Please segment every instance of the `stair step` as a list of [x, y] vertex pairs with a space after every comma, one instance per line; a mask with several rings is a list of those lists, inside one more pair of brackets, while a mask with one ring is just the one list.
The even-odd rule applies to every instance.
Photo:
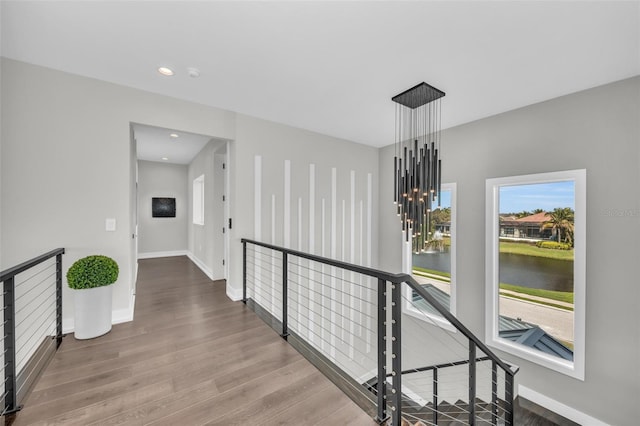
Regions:
[[[464, 400], [457, 400], [454, 404], [444, 401], [438, 405], [438, 426], [458, 426], [469, 425], [469, 406]], [[433, 404], [430, 402], [423, 406], [412, 404], [403, 405], [403, 415], [407, 415], [403, 420], [403, 426], [427, 426], [435, 424]], [[491, 404], [480, 399], [476, 399], [475, 404], [475, 424], [479, 426], [486, 425], [491, 425], [492, 419]], [[504, 425], [504, 419], [501, 417], [504, 413], [504, 404], [498, 401], [497, 425]]]
[[[410, 398], [403, 394], [402, 397], [402, 426], [432, 426], [435, 422], [434, 420], [435, 414], [432, 401], [425, 405], [421, 405], [417, 403]], [[469, 426], [469, 406], [467, 402], [459, 399], [455, 403], [451, 403], [444, 401], [438, 404], [437, 413], [437, 422], [438, 426]], [[476, 397], [475, 404], [475, 424], [479, 426], [488, 425], [492, 425], [492, 404]], [[497, 401], [497, 425], [504, 425], [505, 403], [502, 399]], [[392, 401], [393, 395], [390, 388], [387, 388], [387, 393], [388, 401]], [[375, 394], [375, 386], [370, 386], [369, 390]]]

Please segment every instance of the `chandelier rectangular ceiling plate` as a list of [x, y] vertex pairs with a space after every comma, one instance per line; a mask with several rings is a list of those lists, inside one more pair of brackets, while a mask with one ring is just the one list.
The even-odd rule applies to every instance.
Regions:
[[442, 91], [424, 82], [423, 82], [393, 97], [392, 100], [393, 101], [409, 108], [413, 109], [429, 103], [442, 97], [445, 96], [445, 92]]

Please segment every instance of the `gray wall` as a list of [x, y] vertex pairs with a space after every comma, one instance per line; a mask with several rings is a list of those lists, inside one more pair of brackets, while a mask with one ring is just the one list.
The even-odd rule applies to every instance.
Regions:
[[[175, 99], [3, 58], [2, 63], [2, 153], [1, 176], [2, 187], [1, 232], [2, 268], [12, 266], [58, 246], [68, 249], [63, 261], [64, 273], [77, 258], [98, 252], [113, 257], [120, 265], [120, 276], [114, 287], [114, 321], [122, 321], [131, 318], [133, 283], [131, 279], [133, 264], [131, 239], [133, 207], [130, 183], [132, 179], [130, 136], [130, 123], [134, 122], [233, 139], [235, 132], [235, 113]], [[63, 298], [65, 330], [72, 327], [73, 311], [72, 293], [65, 286]], [[117, 218], [116, 232], [105, 232], [105, 218]]]
[[[507, 354], [501, 354], [521, 367], [518, 383], [612, 425], [635, 425], [640, 394], [640, 356], [638, 302], [638, 271], [640, 223], [640, 129], [640, 76], [541, 103], [443, 131], [443, 181], [458, 183], [458, 237], [457, 260], [458, 317], [479, 336], [484, 336], [485, 262], [485, 180], [489, 178], [583, 168], [587, 170], [586, 372], [584, 383]], [[392, 148], [381, 150], [381, 190], [380, 238], [389, 242], [399, 231], [390, 196]], [[386, 269], [400, 270], [399, 245], [380, 245], [380, 255]], [[625, 212], [619, 216], [610, 212]]]
[[[232, 219], [229, 293], [237, 298], [241, 284], [241, 237], [254, 237], [254, 156], [263, 156], [263, 212], [271, 195], [282, 190], [280, 175], [284, 158], [292, 161], [291, 200], [303, 196], [303, 206], [309, 204], [305, 192], [309, 163], [316, 163], [317, 197], [327, 197], [327, 175], [334, 166], [338, 172], [338, 200], [349, 201], [349, 172], [356, 171], [357, 201], [361, 200], [362, 177], [371, 172], [374, 191], [372, 225], [373, 264], [399, 271], [399, 233], [391, 199], [391, 150], [379, 150], [213, 108], [15, 61], [2, 59], [1, 110], [2, 132], [0, 231], [1, 268], [8, 267], [56, 247], [65, 247], [64, 272], [77, 258], [98, 252], [116, 258], [122, 270], [114, 291], [114, 318], [124, 318], [132, 311], [132, 217], [130, 123], [134, 122], [234, 140], [229, 153]], [[613, 424], [631, 424], [640, 393], [637, 362], [640, 357], [637, 313], [640, 199], [637, 187], [640, 182], [639, 119], [640, 82], [636, 78], [524, 108], [445, 131], [443, 137], [444, 181], [458, 183], [458, 316], [474, 331], [483, 336], [484, 308], [484, 187], [486, 178], [580, 168], [587, 168], [587, 363], [584, 383], [505, 355], [521, 366], [520, 383], [579, 410]], [[64, 318], [67, 329], [74, 312], [70, 291], [64, 288]], [[110, 217], [118, 219], [117, 232], [105, 232], [104, 219]], [[607, 208], [637, 213], [607, 217]], [[308, 247], [308, 236], [302, 236], [302, 248]], [[297, 244], [295, 233], [290, 240]]]
[[215, 279], [226, 279], [223, 261], [226, 262], [225, 255], [225, 235], [221, 234], [223, 227], [226, 233], [227, 224], [225, 217], [225, 208], [226, 198], [225, 179], [226, 171], [225, 167], [226, 159], [226, 144], [214, 150], [214, 178], [214, 186], [211, 192], [214, 201], [213, 206], [213, 225], [214, 229], [213, 248], [213, 267], [212, 272]]
[[[138, 161], [138, 232], [139, 242], [138, 251], [140, 255], [162, 252], [187, 252], [187, 231], [189, 198], [187, 188], [187, 166], [183, 165], [146, 161]], [[176, 218], [164, 218], [152, 217], [152, 197], [172, 197], [176, 199]]]
[[[188, 166], [188, 175], [187, 186], [189, 195], [188, 216], [188, 248], [193, 260], [213, 279], [219, 279], [224, 278], [221, 274], [222, 269], [220, 253], [216, 251], [216, 242], [222, 241], [222, 221], [217, 212], [221, 203], [220, 197], [215, 193], [216, 183], [216, 173], [214, 160], [216, 151], [224, 148], [225, 143], [217, 141], [210, 141], [198, 154]], [[204, 202], [204, 225], [193, 224], [193, 180], [202, 175], [205, 176], [204, 189], [205, 193]]]
[[[78, 258], [94, 253], [109, 255], [119, 262], [121, 274], [114, 290], [114, 317], [116, 321], [131, 318], [132, 309], [133, 275], [135, 268], [131, 238], [135, 208], [132, 192], [135, 169], [131, 164], [130, 123], [139, 123], [209, 135], [222, 140], [231, 140], [227, 163], [230, 167], [230, 216], [234, 221], [234, 229], [229, 232], [230, 246], [228, 293], [237, 299], [241, 292], [241, 237], [254, 236], [253, 187], [253, 163], [255, 155], [263, 155], [265, 167], [265, 194], [272, 194], [281, 187], [281, 181], [273, 180], [270, 170], [279, 171], [284, 158], [292, 161], [292, 176], [308, 176], [308, 163], [316, 163], [318, 196], [326, 196], [330, 168], [338, 169], [338, 201], [349, 199], [349, 172], [355, 170], [360, 202], [366, 174], [371, 172], [373, 189], [378, 185], [377, 164], [379, 150], [314, 133], [213, 108], [7, 59], [2, 59], [2, 202], [0, 231], [3, 236], [0, 246], [3, 256], [1, 266], [11, 266], [55, 247], [65, 247], [64, 271]], [[209, 269], [215, 261], [206, 241], [199, 241], [192, 228], [187, 249]], [[72, 328], [73, 305], [70, 291], [65, 288], [64, 327]], [[377, 246], [377, 191], [372, 196], [372, 248]], [[195, 168], [213, 164], [214, 154], [209, 147], [205, 159], [194, 161], [188, 177], [197, 177]], [[303, 179], [293, 178], [291, 200], [304, 195], [306, 187]], [[105, 232], [105, 218], [116, 218], [118, 224], [116, 232]], [[373, 266], [377, 261], [377, 251], [371, 255]], [[215, 238], [212, 229], [206, 240]], [[291, 234], [292, 241], [297, 241], [296, 233]], [[209, 181], [206, 188], [216, 188]]]
[[137, 259], [138, 247], [138, 232], [137, 228], [138, 218], [138, 201], [137, 197], [138, 187], [138, 172], [137, 149], [137, 144], [134, 133], [133, 126], [130, 125], [129, 134], [130, 132], [129, 142], [130, 150], [129, 165], [130, 179], [129, 196], [130, 200], [129, 213], [129, 236], [131, 234], [129, 259], [131, 267], [130, 272], [131, 292], [135, 296], [138, 267]]

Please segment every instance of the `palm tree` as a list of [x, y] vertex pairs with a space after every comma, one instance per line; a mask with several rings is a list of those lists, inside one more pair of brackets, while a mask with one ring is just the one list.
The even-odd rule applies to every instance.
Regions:
[[556, 208], [551, 212], [548, 213], [550, 219], [542, 223], [541, 230], [550, 228], [552, 231], [556, 233], [558, 243], [560, 243], [563, 233], [565, 237], [565, 242], [572, 244], [572, 237], [574, 230], [574, 211], [570, 208], [567, 207], [563, 208]]

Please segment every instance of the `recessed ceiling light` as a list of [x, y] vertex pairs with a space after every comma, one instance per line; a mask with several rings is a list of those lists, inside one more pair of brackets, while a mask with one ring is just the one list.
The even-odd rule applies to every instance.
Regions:
[[199, 77], [200, 75], [200, 71], [196, 68], [190, 67], [192, 68], [187, 68], [187, 72], [190, 77], [195, 78]]
[[162, 157], [162, 160], [167, 161], [170, 159], [167, 157]]
[[175, 133], [171, 133], [169, 136], [172, 138], [178, 138], [179, 136], [179, 135]]
[[159, 73], [165, 76], [173, 76], [174, 74], [173, 70], [167, 67], [159, 67], [158, 70]]

